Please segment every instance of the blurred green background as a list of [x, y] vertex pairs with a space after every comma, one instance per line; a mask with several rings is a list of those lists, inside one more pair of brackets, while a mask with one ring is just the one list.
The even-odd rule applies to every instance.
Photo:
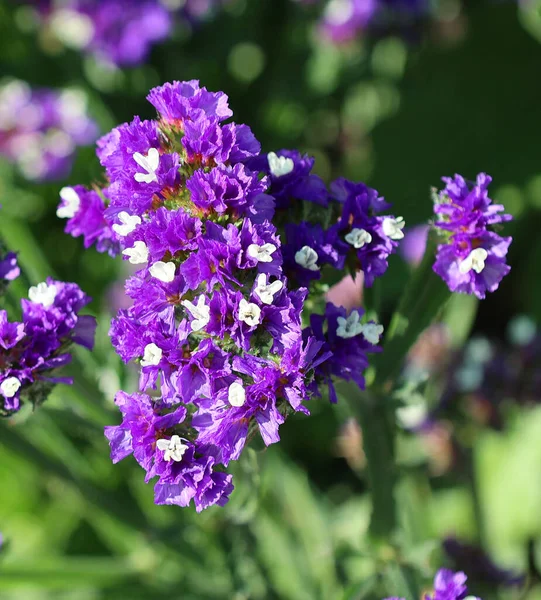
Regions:
[[[107, 333], [115, 284], [120, 278], [121, 263], [82, 247], [81, 242], [63, 234], [63, 224], [55, 215], [59, 187], [100, 178], [100, 168], [92, 148], [80, 148], [72, 174], [64, 181], [38, 185], [23, 180], [8, 163], [0, 161], [0, 234], [18, 251], [27, 278], [14, 287], [18, 292], [52, 274], [77, 283], [95, 298], [91, 308], [101, 321], [95, 353], [81, 352], [68, 370], [77, 379], [74, 387], [58, 387], [44, 408], [0, 423], [0, 530], [8, 544], [0, 559], [0, 598], [101, 600], [170, 598], [285, 599], [296, 600], [374, 598], [404, 588], [407, 572], [393, 567], [367, 533], [370, 509], [359, 433], [347, 421], [355, 415], [355, 398], [347, 395], [337, 407], [313, 400], [311, 417], [293, 418], [282, 428], [283, 443], [264, 451], [253, 450], [237, 465], [236, 490], [229, 506], [196, 515], [192, 509], [153, 506], [151, 487], [145, 486], [135, 460], [112, 466], [101, 428], [120, 419], [111, 401], [117, 388], [135, 389], [134, 374], [124, 369], [108, 343]], [[153, 109], [144, 99], [148, 89], [165, 81], [197, 78], [209, 89], [227, 92], [237, 122], [249, 123], [266, 151], [296, 147], [317, 157], [315, 171], [327, 181], [339, 176], [361, 180], [378, 189], [411, 226], [431, 217], [430, 187], [439, 185], [441, 176], [460, 173], [469, 178], [484, 170], [494, 177], [492, 196], [517, 218], [508, 231], [515, 236], [510, 255], [512, 271], [495, 295], [481, 304], [473, 329], [491, 336], [502, 336], [510, 316], [519, 312], [541, 319], [541, 280], [537, 275], [541, 252], [541, 110], [541, 53], [535, 9], [520, 16], [512, 2], [473, 2], [465, 6], [446, 0], [405, 35], [366, 36], [341, 49], [324, 42], [313, 25], [320, 8], [302, 6], [290, 0], [234, 1], [190, 37], [178, 31], [168, 42], [155, 46], [145, 66], [109, 72], [76, 52], [43, 46], [35, 32], [25, 30], [18, 3], [0, 0], [0, 76], [20, 78], [35, 86], [78, 87], [90, 96], [90, 111], [104, 132], [135, 115], [152, 119]], [[439, 539], [451, 533], [471, 541], [482, 541], [500, 563], [523, 572], [527, 566], [526, 545], [541, 534], [541, 409], [533, 407], [510, 412], [503, 433], [476, 427], [472, 449], [483, 523], [479, 523], [474, 500], [460, 473], [426, 474], [431, 455], [416, 437], [405, 435], [399, 448], [404, 475], [396, 493], [407, 559], [418, 567], [421, 581], [428, 583], [440, 558]], [[385, 322], [410, 274], [409, 267], [395, 256], [383, 282]], [[541, 598], [541, 591], [533, 585], [526, 598]], [[463, 317], [460, 305], [451, 326]]]

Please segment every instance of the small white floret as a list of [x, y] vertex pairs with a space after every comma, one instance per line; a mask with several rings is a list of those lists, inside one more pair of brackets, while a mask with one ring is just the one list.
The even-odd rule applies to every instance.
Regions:
[[278, 293], [283, 287], [283, 281], [277, 280], [267, 285], [267, 275], [263, 273], [258, 276], [256, 288], [254, 289], [254, 293], [260, 300], [263, 304], [271, 305], [274, 299], [274, 295]]
[[284, 156], [278, 156], [275, 152], [270, 152], [267, 156], [269, 166], [271, 174], [275, 177], [280, 177], [288, 174], [293, 171], [294, 167], [294, 163], [292, 159]]
[[173, 281], [175, 276], [176, 266], [173, 262], [166, 262], [158, 261], [149, 268], [150, 274], [155, 278], [165, 283], [169, 283]]
[[403, 230], [405, 226], [405, 222], [403, 217], [391, 218], [393, 217], [385, 217], [382, 224], [383, 233], [388, 237], [394, 240], [399, 240], [403, 238], [404, 234]]
[[246, 393], [244, 388], [241, 382], [234, 382], [229, 386], [228, 393], [228, 400], [232, 407], [241, 407], [244, 405], [246, 398]]
[[483, 248], [477, 248], [472, 250], [468, 256], [459, 264], [459, 270], [461, 274], [466, 274], [473, 270], [479, 274], [484, 270], [485, 266], [485, 262], [488, 256], [488, 252]]
[[135, 241], [133, 247], [124, 249], [121, 253], [129, 258], [129, 262], [135, 265], [140, 264], [144, 264], [148, 261], [149, 251], [147, 245], [142, 241]]
[[313, 271], [317, 271], [321, 268], [317, 265], [318, 257], [319, 259], [317, 252], [309, 246], [303, 246], [300, 250], [296, 252], [295, 257], [295, 262], [301, 266], [309, 270]]
[[29, 299], [36, 304], [40, 304], [46, 308], [52, 306], [56, 297], [57, 289], [54, 284], [49, 285], [45, 281], [35, 286], [30, 287], [29, 292]]
[[125, 211], [121, 211], [117, 216], [117, 217], [121, 224], [116, 223], [112, 225], [112, 230], [118, 235], [123, 237], [128, 235], [136, 229], [137, 225], [141, 224], [141, 218], [136, 215], [131, 215]]
[[80, 198], [76, 191], [71, 187], [63, 187], [60, 191], [60, 196], [63, 202], [63, 204], [57, 208], [56, 215], [60, 218], [73, 218], [80, 208]]
[[358, 228], [354, 228], [345, 236], [345, 240], [355, 248], [358, 249], [362, 248], [364, 245], [369, 244], [372, 240], [372, 235], [367, 231], [363, 229]]
[[373, 322], [371, 323], [365, 323], [362, 327], [362, 332], [363, 336], [367, 341], [373, 345], [378, 344], [383, 333], [384, 329], [382, 325]]
[[192, 316], [191, 327], [192, 331], [198, 331], [204, 328], [210, 322], [210, 307], [205, 304], [205, 295], [200, 295], [197, 300], [197, 303], [195, 304], [187, 300], [182, 301], [181, 303], [189, 312]]
[[153, 343], [145, 345], [144, 354], [140, 364], [143, 366], [157, 366], [160, 362], [163, 355], [163, 350]]
[[277, 249], [275, 245], [270, 243], [266, 243], [262, 246], [255, 244], [250, 244], [247, 249], [247, 253], [250, 257], [254, 258], [259, 262], [268, 263], [273, 261], [272, 255]]
[[353, 310], [347, 318], [342, 317], [338, 316], [337, 321], [338, 326], [336, 332], [339, 337], [346, 339], [354, 337], [361, 333], [363, 330], [363, 326], [360, 322], [360, 316], [358, 311]]
[[14, 397], [19, 390], [21, 386], [21, 382], [15, 377], [7, 377], [0, 385], [0, 391], [5, 398], [10, 398]]
[[133, 153], [133, 158], [137, 164], [143, 168], [146, 172], [144, 173], [136, 173], [134, 176], [135, 180], [140, 183], [147, 183], [158, 182], [157, 171], [159, 167], [160, 156], [159, 151], [155, 148], [150, 148], [146, 156], [138, 152]]
[[252, 327], [258, 325], [261, 321], [261, 310], [257, 304], [247, 302], [243, 297], [239, 304], [238, 318], [241, 321]]
[[173, 435], [170, 439], [159, 439], [156, 444], [157, 448], [164, 453], [163, 459], [168, 462], [172, 460], [179, 463], [182, 459], [184, 454], [189, 447], [181, 441], [183, 440], [177, 435]]

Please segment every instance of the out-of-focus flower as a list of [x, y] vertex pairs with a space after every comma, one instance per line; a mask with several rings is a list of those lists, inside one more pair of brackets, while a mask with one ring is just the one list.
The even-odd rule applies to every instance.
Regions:
[[44, 30], [56, 37], [65, 46], [92, 54], [100, 61], [120, 66], [132, 66], [144, 62], [152, 47], [170, 36], [176, 19], [180, 20], [185, 27], [190, 27], [207, 18], [227, 0], [107, 0], [42, 0], [36, 7]]
[[96, 139], [98, 132], [95, 122], [88, 117], [85, 95], [78, 91], [43, 89], [31, 89], [24, 81], [12, 80], [0, 86], [0, 155], [16, 165], [23, 175], [30, 180], [41, 181], [63, 178], [69, 174], [77, 146], [90, 144]]
[[428, 225], [421, 225], [405, 230], [405, 236], [400, 246], [399, 252], [407, 263], [413, 266], [417, 266], [421, 261], [425, 252], [429, 227]]

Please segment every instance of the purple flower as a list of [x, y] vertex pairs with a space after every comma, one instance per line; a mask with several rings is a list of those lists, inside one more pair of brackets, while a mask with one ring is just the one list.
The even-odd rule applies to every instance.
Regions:
[[71, 344], [75, 343], [92, 349], [96, 323], [93, 317], [79, 315], [80, 310], [90, 302], [90, 298], [81, 291], [76, 284], [59, 282], [48, 277], [47, 281], [30, 288], [29, 293], [29, 300], [22, 299], [22, 322], [9, 322], [6, 311], [0, 311], [0, 414], [10, 414], [17, 411], [20, 407], [22, 395], [34, 403], [42, 402], [52, 384], [61, 382], [71, 383], [70, 379], [58, 377], [57, 369], [71, 361], [71, 356], [67, 351]]
[[71, 90], [58, 91], [50, 89], [31, 89], [27, 83], [15, 80], [0, 86], [0, 155], [16, 165], [21, 172], [27, 179], [38, 181], [61, 179], [67, 176], [70, 172], [77, 146], [89, 144], [95, 140], [98, 132], [95, 122], [88, 117], [86, 105], [86, 98], [82, 93]]
[[[17, 254], [13, 252], [9, 252], [2, 256], [0, 254], [0, 280], [7, 281], [12, 281], [17, 278], [20, 274], [20, 269], [17, 262]], [[2, 282], [0, 281], [0, 286]]]
[[407, 263], [413, 266], [418, 265], [421, 261], [425, 252], [429, 227], [428, 225], [419, 225], [405, 230], [405, 236], [400, 246], [399, 252]]
[[476, 184], [468, 184], [459, 174], [452, 178], [442, 178], [447, 185], [438, 195], [434, 210], [436, 214], [435, 227], [440, 231], [446, 242], [439, 245], [433, 269], [447, 284], [451, 291], [461, 293], [474, 294], [482, 300], [488, 292], [495, 292], [503, 278], [511, 269], [506, 263], [507, 250], [513, 238], [502, 237], [493, 231], [493, 227], [512, 219], [509, 214], [501, 214], [505, 208], [501, 205], [494, 205], [488, 195], [488, 187], [492, 178], [482, 173], [477, 176]]

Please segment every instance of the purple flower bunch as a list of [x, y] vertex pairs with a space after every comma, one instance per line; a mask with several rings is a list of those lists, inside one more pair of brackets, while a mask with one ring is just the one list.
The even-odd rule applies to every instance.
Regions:
[[481, 299], [485, 298], [486, 293], [495, 291], [503, 278], [511, 269], [506, 262], [506, 256], [512, 238], [499, 236], [494, 230], [494, 226], [512, 219], [511, 215], [501, 214], [504, 210], [503, 205], [493, 204], [488, 194], [488, 186], [492, 180], [490, 176], [483, 173], [478, 175], [475, 183], [469, 183], [461, 175], [456, 175], [452, 178], [444, 177], [445, 188], [436, 196], [434, 210], [436, 215], [435, 226], [445, 240], [438, 248], [433, 270], [445, 281], [452, 292], [474, 294]]
[[[306, 200], [326, 207], [330, 200], [323, 182], [310, 172], [314, 161], [293, 152], [260, 156], [260, 145], [248, 126], [226, 121], [232, 116], [226, 94], [209, 92], [195, 81], [169, 83], [150, 91], [148, 99], [158, 112], [158, 120], [142, 121], [137, 117], [98, 140], [97, 155], [106, 172], [107, 186], [88, 190], [81, 186], [62, 189], [58, 215], [68, 218], [66, 231], [113, 253], [117, 248], [138, 271], [126, 281], [125, 291], [134, 303], [114, 318], [110, 333], [115, 349], [125, 362], [135, 361], [140, 365], [139, 394], [118, 393], [115, 401], [123, 415], [122, 424], [105, 428], [114, 463], [132, 454], [147, 473], [146, 480], [156, 478], [155, 503], [187, 506], [193, 500], [198, 511], [214, 504], [225, 504], [234, 486], [225, 468], [240, 456], [247, 441], [258, 433], [266, 445], [279, 441], [279, 426], [294, 412], [308, 413], [305, 403], [324, 384], [330, 384], [333, 400], [332, 376], [352, 379], [364, 387], [362, 371], [368, 364], [366, 352], [376, 350], [382, 326], [361, 322], [362, 310], [350, 313], [329, 303], [323, 317], [313, 317], [311, 325], [303, 330], [301, 318], [307, 292], [299, 272], [310, 271], [302, 258], [309, 251], [283, 246], [273, 221], [276, 203], [284, 210], [294, 200]], [[395, 248], [402, 224], [371, 214], [386, 206], [375, 191], [341, 182], [334, 201], [344, 212], [344, 223], [336, 222], [332, 240], [340, 245], [343, 258], [354, 247], [355, 260], [363, 244], [347, 242], [356, 225], [367, 228], [365, 236], [373, 236], [372, 252], [361, 253], [364, 265], [382, 273], [381, 258]], [[313, 251], [323, 253], [313, 234], [303, 238]], [[293, 279], [288, 279], [286, 255], [293, 255]]]
[[[466, 585], [467, 577], [463, 572], [455, 572], [442, 568], [437, 571], [434, 581], [434, 590], [433, 594], [425, 594], [424, 600], [461, 600], [466, 597], [468, 590]], [[479, 598], [472, 596], [468, 596], [468, 600], [480, 600]], [[403, 598], [393, 597], [385, 600], [404, 600]]]
[[12, 80], [0, 86], [0, 155], [17, 165], [22, 174], [30, 180], [43, 181], [63, 178], [69, 174], [77, 146], [90, 144], [95, 141], [98, 131], [96, 124], [87, 114], [86, 99], [82, 93], [74, 90], [57, 91], [50, 89], [40, 89], [32, 90], [24, 81]]
[[43, 26], [65, 45], [94, 55], [101, 61], [121, 66], [128, 66], [140, 64], [146, 59], [153, 45], [168, 38], [174, 26], [175, 17], [179, 18], [185, 26], [191, 26], [207, 17], [224, 0], [186, 0], [182, 2], [164, 2], [157, 0], [109, 0], [105, 3], [101, 0], [43, 0], [38, 7]]
[[14, 413], [20, 409], [22, 399], [29, 399], [35, 406], [45, 400], [53, 385], [57, 383], [72, 383], [71, 379], [56, 375], [57, 369], [69, 363], [71, 359], [68, 349], [73, 342], [92, 350], [96, 323], [93, 317], [79, 315], [80, 310], [90, 302], [90, 298], [82, 292], [75, 283], [65, 283], [49, 278], [45, 281], [29, 289], [29, 299], [22, 299], [22, 322], [9, 322], [6, 310], [0, 310], [0, 414], [4, 416]]
[[405, 22], [417, 18], [427, 11], [428, 3], [424, 0], [327, 0], [319, 26], [322, 35], [331, 42], [336, 44], [347, 43], [364, 34], [367, 29], [387, 28], [390, 24]]

